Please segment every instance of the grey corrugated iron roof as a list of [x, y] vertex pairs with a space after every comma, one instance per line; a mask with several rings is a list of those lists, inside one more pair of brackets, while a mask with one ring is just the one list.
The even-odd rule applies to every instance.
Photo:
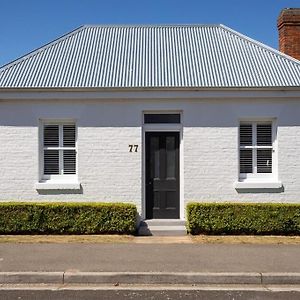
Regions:
[[300, 62], [285, 55], [276, 50], [249, 38], [222, 25], [199, 25], [107, 26], [94, 26], [90, 25], [81, 27], [70, 33], [46, 45], [11, 63], [4, 66], [0, 69], [0, 88], [83, 88], [87, 87], [108, 88], [172, 88], [231, 87], [300, 87]]

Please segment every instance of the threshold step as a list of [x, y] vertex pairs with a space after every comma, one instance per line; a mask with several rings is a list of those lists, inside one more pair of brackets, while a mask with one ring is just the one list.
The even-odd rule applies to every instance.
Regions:
[[184, 226], [186, 225], [186, 221], [185, 220], [175, 219], [148, 219], [141, 221], [140, 226]]
[[143, 236], [185, 236], [187, 233], [185, 225], [186, 222], [183, 220], [174, 220], [155, 219], [151, 220], [147, 220], [141, 221], [138, 231], [138, 235]]

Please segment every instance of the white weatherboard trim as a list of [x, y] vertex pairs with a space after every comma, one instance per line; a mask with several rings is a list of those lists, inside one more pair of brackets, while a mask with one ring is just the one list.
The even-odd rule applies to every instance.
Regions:
[[[184, 156], [183, 149], [184, 151], [183, 142], [184, 144], [183, 135], [183, 125], [182, 127], [183, 119], [183, 113], [180, 111], [142, 111], [142, 121], [143, 125], [142, 132], [142, 143], [143, 147], [142, 156], [142, 201], [141, 218], [144, 219], [146, 218], [146, 193], [145, 189], [146, 177], [146, 170], [145, 147], [145, 132], [179, 132], [179, 144], [180, 142], [179, 149], [179, 176], [180, 176], [179, 180], [180, 184], [179, 187], [180, 191], [179, 196], [179, 220], [185, 220], [184, 207]], [[181, 117], [181, 124], [144, 124], [144, 113], [158, 113], [165, 114], [176, 113], [180, 113]]]
[[79, 89], [81, 88], [73, 89], [38, 89], [40, 88], [32, 89], [20, 89], [12, 88], [8, 89], [0, 88], [0, 100], [16, 100], [20, 101], [25, 100], [38, 100], [39, 102], [45, 100], [84, 100], [111, 100], [113, 99], [121, 101], [130, 99], [131, 100], [135, 99], [140, 101], [142, 99], [150, 99], [148, 100], [159, 99], [182, 100], [187, 101], [190, 99], [210, 99], [208, 100], [217, 99], [223, 100], [228, 99], [239, 99], [237, 100], [245, 99], [247, 100], [255, 98], [261, 100], [268, 99], [273, 100], [277, 99], [281, 100], [286, 99], [294, 99], [298, 101], [300, 97], [300, 88], [293, 88], [283, 87], [281, 88], [274, 88], [266, 89], [252, 88], [247, 89], [237, 88], [223, 88], [183, 89], [154, 89], [156, 88], [148, 89], [144, 88], [136, 89], [131, 88], [117, 89], [98, 89], [94, 88]]

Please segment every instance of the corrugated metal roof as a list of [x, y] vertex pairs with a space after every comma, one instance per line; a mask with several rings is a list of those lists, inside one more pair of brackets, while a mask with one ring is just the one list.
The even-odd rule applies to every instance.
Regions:
[[228, 87], [267, 87], [300, 86], [300, 62], [228, 28], [222, 25], [177, 25], [127, 26], [84, 26], [9, 64], [4, 66], [0, 70], [0, 88], [12, 87], [19, 88], [72, 88], [77, 87], [120, 88], [124, 87], [133, 88], [155, 88], [162, 87], [175, 88]]

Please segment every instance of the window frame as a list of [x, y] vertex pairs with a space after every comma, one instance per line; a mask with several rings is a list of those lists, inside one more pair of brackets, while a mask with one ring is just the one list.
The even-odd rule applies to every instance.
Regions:
[[[77, 182], [78, 176], [78, 137], [76, 120], [68, 119], [58, 119], [60, 120], [52, 119], [44, 119], [39, 121], [39, 127], [40, 131], [39, 138], [39, 175], [40, 181], [45, 182], [51, 181], [56, 182]], [[64, 150], [75, 150], [76, 154], [75, 158], [76, 162], [75, 174], [44, 174], [44, 150], [47, 150], [49, 148], [48, 150], [58, 150], [59, 152], [59, 172], [63, 171], [63, 157], [60, 153]], [[59, 125], [59, 147], [44, 147], [44, 126], [48, 125]], [[75, 147], [63, 147], [63, 125], [75, 125]]]
[[[272, 118], [272, 119], [268, 118], [258, 119], [248, 118], [250, 119], [240, 119], [238, 129], [238, 175], [239, 181], [264, 181], [277, 180], [278, 176], [278, 160], [277, 137], [277, 124], [276, 119]], [[268, 173], [257, 173], [257, 149], [272, 149], [272, 172]], [[262, 125], [265, 124], [271, 124], [272, 136], [272, 146], [263, 146], [257, 145], [257, 125]], [[252, 150], [252, 157], [253, 173], [240, 173], [240, 149], [247, 149]], [[252, 124], [252, 146], [240, 146], [240, 126], [243, 124]]]
[[[171, 112], [167, 111], [169, 112], [157, 112], [159, 113], [154, 112], [148, 113], [149, 112], [144, 112], [143, 117], [143, 124], [147, 125], [148, 124], [181, 124], [181, 113], [179, 112]], [[177, 116], [178, 118], [178, 120], [174, 122], [169, 119], [165, 119], [163, 118], [168, 116], [171, 116], [176, 119]], [[147, 120], [145, 119], [150, 118], [150, 116], [157, 117], [161, 117], [160, 121], [152, 119], [147, 121]]]

